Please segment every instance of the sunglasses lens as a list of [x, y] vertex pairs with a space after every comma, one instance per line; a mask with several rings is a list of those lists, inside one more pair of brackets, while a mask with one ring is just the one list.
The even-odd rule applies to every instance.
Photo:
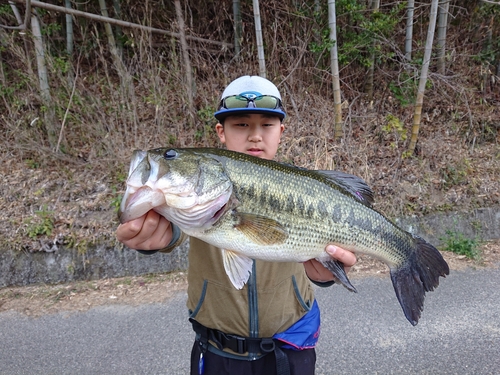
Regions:
[[229, 109], [242, 108], [246, 108], [248, 104], [248, 99], [244, 97], [240, 96], [230, 96], [232, 97], [228, 97], [224, 100], [225, 108]]
[[272, 96], [261, 96], [255, 98], [254, 101], [256, 107], [259, 108], [273, 109], [277, 108], [278, 100], [278, 99]]
[[246, 108], [253, 107], [257, 108], [276, 109], [279, 104], [279, 99], [275, 97], [271, 96], [259, 96], [252, 99], [249, 99], [243, 96], [235, 95], [237, 96], [231, 96], [224, 99], [221, 106], [227, 109]]

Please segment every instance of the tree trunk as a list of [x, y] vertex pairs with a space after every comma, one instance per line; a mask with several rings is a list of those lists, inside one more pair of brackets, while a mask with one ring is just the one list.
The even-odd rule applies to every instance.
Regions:
[[45, 108], [44, 115], [44, 124], [47, 134], [48, 141], [51, 148], [55, 147], [57, 143], [57, 132], [55, 118], [55, 113], [51, 98], [44, 48], [40, 25], [36, 15], [32, 15], [31, 22], [37, 65], [40, 89], [40, 95]]
[[409, 154], [413, 154], [417, 143], [420, 126], [424, 94], [428, 75], [428, 70], [430, 63], [432, 48], [434, 37], [434, 31], [436, 26], [437, 10], [439, 0], [432, 0], [430, 12], [429, 22], [423, 62], [420, 77], [414, 114], [412, 130], [408, 152]]
[[[104, 25], [106, 33], [108, 40], [109, 47], [114, 60], [118, 56], [115, 39], [113, 33], [111, 26], [111, 24], [106, 22]], [[105, 2], [105, 0], [99, 0], [99, 2], [101, 13], [104, 17], [109, 17], [108, 14], [107, 8]], [[120, 64], [115, 61], [115, 62], [118, 66]]]
[[330, 41], [332, 42], [331, 55], [331, 67], [333, 84], [334, 106], [335, 121], [334, 132], [334, 139], [339, 139], [343, 136], [342, 121], [341, 96], [339, 72], [338, 59], [337, 37], [336, 28], [336, 9], [335, 0], [328, 0], [328, 13], [330, 33]]
[[233, 6], [234, 28], [234, 39], [235, 57], [239, 57], [241, 50], [242, 30], [242, 26], [241, 9], [240, 0], [233, 0]]
[[446, 53], [446, 44], [447, 24], [449, 9], [449, 0], [441, 0], [439, 6], [438, 24], [437, 31], [437, 52], [438, 72], [444, 75], [446, 71], [445, 59]]
[[407, 7], [407, 23], [406, 27], [405, 50], [405, 58], [409, 61], [411, 61], [412, 51], [413, 26], [414, 8], [414, 0], [408, 0]]
[[258, 55], [259, 67], [259, 75], [264, 78], [266, 78], [266, 70], [264, 50], [262, 33], [260, 13], [259, 4], [259, 0], [253, 0], [253, 4], [254, 16], [256, 36]]
[[[25, 10], [26, 14], [24, 22], [19, 11], [14, 3], [10, 2], [10, 5], [13, 12], [19, 25], [19, 29], [27, 29], [27, 23], [31, 20], [28, 17], [31, 12], [31, 7]], [[34, 72], [31, 60], [29, 57], [30, 53], [29, 52], [30, 50], [28, 44], [28, 40], [24, 32], [22, 35], [26, 57], [27, 68], [29, 75], [34, 75]]]
[[[70, 88], [73, 84], [73, 46], [74, 42], [73, 23], [72, 16], [68, 12], [65, 16], [66, 24], [66, 33], [67, 43], [66, 50], [68, 62], [67, 78]], [[72, 9], [71, 0], [65, 0], [65, 8]]]
[[[366, 88], [366, 93], [370, 102], [373, 98], [374, 73], [375, 61], [375, 50], [377, 42], [374, 37], [372, 44], [373, 50], [370, 57], [370, 65], [368, 69], [367, 75]], [[379, 11], [380, 4], [380, 0], [373, 0], [371, 7], [372, 12], [374, 13]]]
[[[119, 56], [123, 58], [123, 48], [122, 35], [123, 35], [122, 31], [121, 26], [117, 25], [116, 28], [116, 34], [118, 39], [117, 44], [117, 51]], [[121, 17], [121, 10], [120, 1], [118, 0], [113, 0], [113, 6], [115, 13], [116, 16], [119, 20]]]
[[178, 0], [174, 1], [175, 5], [176, 13], [180, 36], [181, 48], [183, 57], [184, 65], [185, 81], [186, 79], [185, 85], [188, 103], [187, 104], [188, 108], [188, 112], [189, 120], [188, 118], [189, 125], [193, 126], [195, 113], [193, 99], [193, 84], [192, 71], [189, 53], [189, 49], [185, 35], [185, 26], [180, 1]]

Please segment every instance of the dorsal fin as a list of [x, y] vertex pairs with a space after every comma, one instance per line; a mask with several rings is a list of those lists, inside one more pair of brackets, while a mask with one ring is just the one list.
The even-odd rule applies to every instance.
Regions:
[[373, 207], [372, 206], [374, 200], [373, 196], [373, 192], [363, 179], [354, 175], [338, 171], [332, 170], [317, 170], [316, 172], [321, 174], [325, 177], [330, 181], [339, 186], [356, 198], [359, 201], [369, 207]]

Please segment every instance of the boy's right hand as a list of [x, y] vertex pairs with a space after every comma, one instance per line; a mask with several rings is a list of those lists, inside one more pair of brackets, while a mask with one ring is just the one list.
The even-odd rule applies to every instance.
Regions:
[[151, 210], [146, 214], [138, 218], [119, 225], [116, 231], [116, 238], [126, 246], [132, 249], [141, 250], [156, 250], [164, 248], [169, 244], [172, 238], [172, 229], [169, 221], [154, 211]]

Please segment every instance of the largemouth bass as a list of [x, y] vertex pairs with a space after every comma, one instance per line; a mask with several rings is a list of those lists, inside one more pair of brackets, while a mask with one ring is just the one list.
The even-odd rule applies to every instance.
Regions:
[[449, 275], [449, 267], [437, 249], [422, 239], [400, 228], [372, 208], [373, 194], [364, 181], [358, 177], [334, 171], [314, 171], [221, 149], [187, 149], [160, 148], [147, 151], [136, 151], [131, 162], [126, 190], [121, 204], [119, 216], [122, 223], [139, 217], [152, 209], [176, 225], [185, 233], [223, 249], [224, 266], [231, 283], [240, 290], [249, 278], [252, 268], [252, 259], [283, 262], [304, 262], [311, 259], [319, 260], [348, 290], [355, 291], [340, 263], [332, 259], [325, 251], [326, 244], [333, 244], [356, 253], [367, 254], [383, 261], [388, 265], [395, 292], [405, 315], [412, 325], [416, 325], [421, 315], [425, 293], [438, 286], [440, 276]]

